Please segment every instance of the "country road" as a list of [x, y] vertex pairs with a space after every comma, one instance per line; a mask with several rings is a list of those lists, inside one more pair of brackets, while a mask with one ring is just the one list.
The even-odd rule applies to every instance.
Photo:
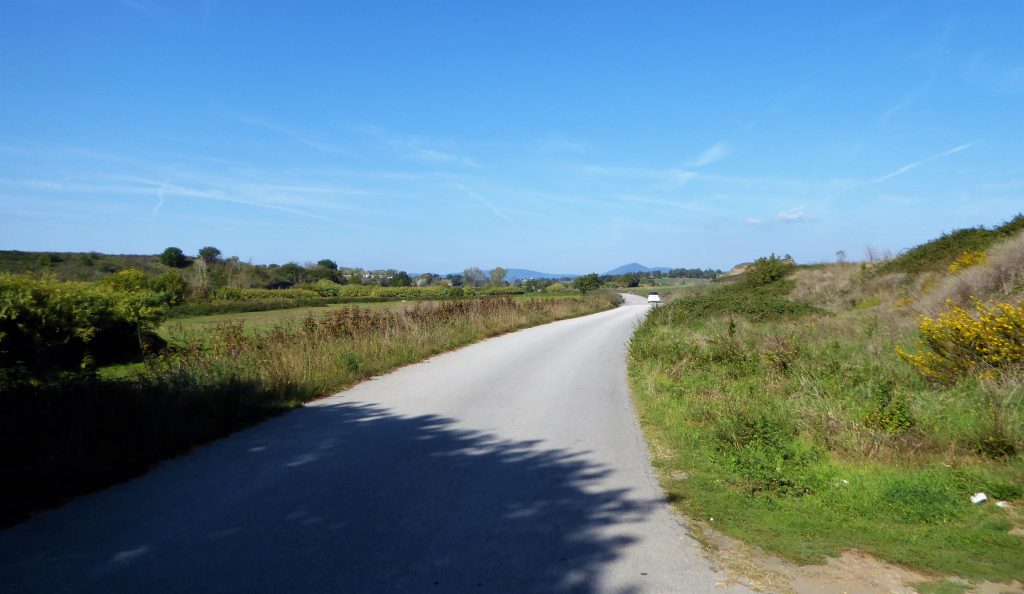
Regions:
[[627, 304], [618, 309], [507, 334], [401, 369], [203, 447], [161, 465], [140, 478], [76, 500], [0, 534], [0, 592], [336, 592], [340, 593], [713, 592], [746, 591], [722, 582], [665, 502], [650, 467], [626, 386], [626, 342], [648, 307], [642, 298], [627, 295]]

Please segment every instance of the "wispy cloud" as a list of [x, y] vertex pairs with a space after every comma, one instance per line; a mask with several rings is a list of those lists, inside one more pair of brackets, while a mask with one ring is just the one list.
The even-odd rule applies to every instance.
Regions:
[[708, 210], [695, 201], [687, 202], [681, 202], [676, 200], [655, 198], [633, 194], [621, 195], [623, 201], [639, 204], [676, 209], [683, 210], [689, 212], [707, 214]]
[[354, 152], [346, 147], [319, 137], [311, 133], [288, 126], [262, 118], [244, 114], [222, 112], [223, 117], [241, 124], [275, 133], [296, 143], [326, 154], [351, 156]]
[[764, 223], [765, 222], [761, 219], [754, 217], [747, 217], [744, 222], [748, 225], [760, 225]]
[[439, 164], [451, 164], [480, 169], [481, 165], [477, 159], [460, 153], [452, 141], [418, 135], [399, 134], [385, 130], [377, 126], [359, 126], [356, 130], [394, 152], [399, 156], [406, 159], [423, 162]]
[[501, 210], [490, 201], [478, 193], [473, 191], [461, 183], [455, 183], [454, 186], [468, 196], [478, 201], [492, 213], [496, 217], [506, 222], [517, 230], [522, 230], [521, 226], [509, 217]]
[[677, 168], [661, 169], [626, 167], [615, 167], [591, 165], [583, 166], [582, 172], [586, 174], [610, 177], [619, 177], [637, 179], [648, 179], [678, 185], [683, 185], [698, 177], [698, 173]]
[[702, 167], [722, 160], [731, 154], [731, 148], [726, 142], [718, 142], [705, 150], [693, 160], [687, 163], [686, 166], [691, 167]]
[[801, 206], [794, 209], [777, 213], [775, 219], [780, 222], [785, 223], [804, 223], [816, 221], [817, 217], [804, 212], [805, 206]]
[[556, 152], [580, 154], [586, 154], [590, 150], [586, 143], [556, 136], [543, 139], [539, 142], [539, 149], [546, 152]]
[[854, 184], [849, 187], [854, 187], [872, 184], [877, 184], [906, 173], [922, 165], [935, 160], [961, 152], [968, 149], [977, 144], [977, 141], [957, 146], [941, 153], [926, 158], [903, 166], [892, 172], [874, 179]]
[[161, 187], [157, 191], [157, 198], [158, 200], [152, 211], [152, 216], [155, 218], [163, 205], [165, 201], [164, 195], [168, 185], [169, 180], [165, 179]]

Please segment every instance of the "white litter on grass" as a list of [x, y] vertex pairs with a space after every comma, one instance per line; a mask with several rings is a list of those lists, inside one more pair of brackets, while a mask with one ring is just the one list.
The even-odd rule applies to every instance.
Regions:
[[987, 495], [983, 492], [979, 492], [971, 496], [970, 501], [974, 504], [981, 504], [988, 500]]
[[998, 501], [994, 504], [998, 507], [1002, 509], [1006, 509], [1010, 508], [1010, 504], [1008, 502], [1004, 501]]

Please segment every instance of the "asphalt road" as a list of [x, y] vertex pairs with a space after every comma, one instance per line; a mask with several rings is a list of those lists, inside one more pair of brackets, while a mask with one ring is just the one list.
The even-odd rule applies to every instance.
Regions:
[[712, 592], [735, 591], [715, 583], [722, 581], [666, 504], [651, 471], [626, 387], [626, 341], [647, 307], [642, 298], [628, 295], [628, 304], [615, 310], [529, 329], [486, 341], [368, 381], [335, 396], [268, 421], [163, 464], [136, 480], [90, 495], [0, 533], [0, 590], [11, 592], [337, 592], [341, 593]]

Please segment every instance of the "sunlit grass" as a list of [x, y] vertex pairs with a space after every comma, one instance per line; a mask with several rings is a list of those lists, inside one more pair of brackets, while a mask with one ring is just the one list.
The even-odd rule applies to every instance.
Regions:
[[[812, 308], [789, 306], [777, 300], [708, 294], [678, 301], [653, 312], [632, 339], [630, 373], [638, 410], [670, 498], [686, 513], [728, 534], [802, 563], [819, 562], [846, 549], [859, 549], [894, 563], [979, 580], [1007, 581], [1024, 576], [1024, 540], [1007, 532], [1022, 521], [1016, 512], [969, 503], [970, 494], [983, 490], [993, 499], [1021, 500], [1024, 481], [1024, 392], [1019, 381], [1010, 378], [1000, 383], [969, 379], [950, 386], [933, 385], [897, 357], [895, 347], [915, 344], [918, 330], [913, 314], [893, 306], [887, 297], [867, 308], [853, 303], [826, 316]], [[997, 428], [1012, 450], [986, 447]]]

